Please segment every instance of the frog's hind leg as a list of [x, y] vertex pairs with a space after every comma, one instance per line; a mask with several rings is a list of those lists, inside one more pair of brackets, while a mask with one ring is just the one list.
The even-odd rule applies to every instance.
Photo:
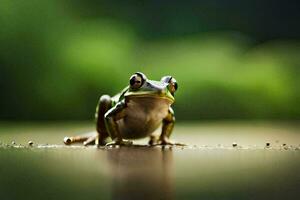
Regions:
[[64, 143], [68, 145], [74, 143], [82, 143], [85, 145], [97, 144], [98, 145], [105, 145], [105, 141], [108, 136], [109, 136], [105, 126], [104, 116], [107, 111], [112, 107], [112, 101], [110, 96], [106, 95], [102, 95], [99, 100], [96, 110], [95, 116], [96, 122], [96, 132], [92, 132], [87, 134], [71, 137], [65, 137], [64, 139]]
[[105, 123], [105, 118], [104, 116], [106, 112], [112, 108], [112, 101], [110, 96], [108, 95], [102, 95], [99, 100], [96, 110], [95, 116], [96, 122], [96, 129], [98, 134], [96, 139], [95, 142], [98, 145], [104, 145], [106, 144], [105, 141], [109, 136]]

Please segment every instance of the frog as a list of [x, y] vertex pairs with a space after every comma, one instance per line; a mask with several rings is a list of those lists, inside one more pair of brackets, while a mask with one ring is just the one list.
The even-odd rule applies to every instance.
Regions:
[[[63, 142], [67, 145], [78, 142], [82, 142], [84, 145], [95, 144], [99, 146], [106, 145], [132, 145], [134, 140], [145, 138], [149, 137], [148, 145], [174, 145], [178, 144], [170, 140], [170, 137], [173, 131], [175, 120], [175, 116], [172, 107], [171, 107], [175, 101], [175, 93], [178, 88], [178, 84], [175, 78], [169, 75], [162, 77], [160, 81], [150, 80], [141, 72], [136, 72], [130, 76], [128, 85], [119, 93], [112, 97], [106, 94], [100, 97], [97, 105], [95, 114], [96, 128], [95, 134], [84, 136], [65, 137]], [[154, 133], [160, 126], [161, 128], [159, 135], [155, 135]], [[110, 138], [111, 142], [106, 141]]]

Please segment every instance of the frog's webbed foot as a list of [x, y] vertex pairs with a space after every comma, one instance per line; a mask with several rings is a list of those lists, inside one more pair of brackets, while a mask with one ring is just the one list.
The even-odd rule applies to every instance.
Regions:
[[175, 145], [175, 142], [172, 141], [168, 138], [162, 138], [159, 140], [159, 144], [164, 145]]
[[163, 138], [161, 138], [158, 140], [158, 144], [161, 145], [165, 145], [180, 146], [188, 146], [186, 144], [175, 142], [170, 140], [169, 138], [165, 137]]
[[166, 145], [175, 145], [175, 142], [172, 141], [167, 138], [157, 138], [153, 136], [152, 135], [148, 143], [150, 146]]
[[134, 142], [130, 141], [125, 140], [127, 141], [123, 140], [117, 140], [110, 142], [105, 145], [108, 146], [129, 146], [133, 144], [133, 143]]

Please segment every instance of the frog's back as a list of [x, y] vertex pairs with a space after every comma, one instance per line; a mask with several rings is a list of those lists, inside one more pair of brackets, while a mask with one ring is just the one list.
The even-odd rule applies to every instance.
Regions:
[[163, 98], [151, 97], [131, 97], [126, 100], [126, 106], [125, 110], [126, 116], [122, 119], [118, 121], [119, 129], [121, 134], [124, 139], [137, 139], [149, 136], [159, 127], [163, 119], [167, 116], [170, 105], [169, 101]]

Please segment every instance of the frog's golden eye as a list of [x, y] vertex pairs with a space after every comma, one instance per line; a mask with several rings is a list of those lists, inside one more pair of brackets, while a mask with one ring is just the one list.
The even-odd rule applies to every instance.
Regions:
[[144, 74], [138, 72], [136, 73], [130, 77], [130, 87], [133, 89], [137, 89], [141, 87], [145, 81], [145, 79], [146, 79]]
[[172, 94], [174, 94], [178, 87], [177, 81], [173, 78], [171, 78], [169, 82], [169, 89]]
[[178, 85], [176, 79], [174, 77], [170, 76], [166, 76], [162, 77], [161, 81], [169, 84], [169, 85], [168, 87], [170, 92], [174, 95], [175, 91], [178, 89]]

